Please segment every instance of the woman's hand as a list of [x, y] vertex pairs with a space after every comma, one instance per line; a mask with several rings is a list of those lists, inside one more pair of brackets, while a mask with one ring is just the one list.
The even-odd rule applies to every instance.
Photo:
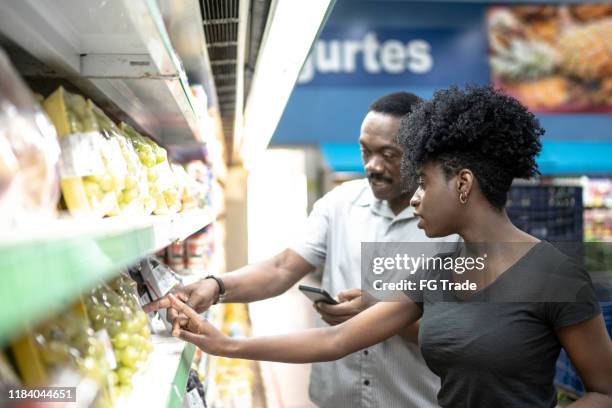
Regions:
[[210, 323], [204, 319], [194, 310], [180, 300], [174, 294], [170, 294], [159, 300], [158, 308], [173, 309], [178, 317], [172, 322], [173, 326], [172, 335], [195, 345], [204, 351], [210, 354], [215, 355], [229, 356], [230, 352], [231, 339], [222, 333]]

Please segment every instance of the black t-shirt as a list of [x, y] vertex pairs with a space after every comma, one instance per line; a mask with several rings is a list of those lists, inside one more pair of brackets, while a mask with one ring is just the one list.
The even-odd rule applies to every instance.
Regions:
[[[599, 314], [600, 308], [587, 273], [549, 243], [539, 242], [491, 284], [464, 300], [459, 299], [451, 290], [452, 302], [448, 297], [449, 293], [432, 290], [405, 292], [423, 308], [419, 337], [421, 350], [428, 367], [441, 378], [441, 389], [438, 395], [439, 404], [443, 407], [461, 408], [466, 407], [555, 407], [556, 393], [553, 382], [556, 361], [562, 347], [555, 333], [555, 329], [585, 321]], [[436, 278], [452, 279], [451, 275], [442, 270]]]

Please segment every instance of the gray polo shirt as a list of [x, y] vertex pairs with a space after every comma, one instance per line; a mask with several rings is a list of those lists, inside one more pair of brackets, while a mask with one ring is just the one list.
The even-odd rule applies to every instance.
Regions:
[[[307, 222], [305, 240], [292, 248], [314, 266], [324, 265], [322, 287], [334, 296], [342, 290], [361, 287], [360, 269], [361, 242], [432, 242], [419, 228], [411, 206], [395, 216], [385, 201], [374, 198], [366, 178], [345, 183], [331, 191], [315, 203]], [[416, 407], [420, 408], [437, 407], [436, 397], [440, 387], [440, 379], [427, 368], [417, 345], [408, 342], [399, 336], [395, 336], [385, 341], [336, 361], [313, 364], [310, 381], [310, 397], [317, 406], [324, 408], [385, 407]], [[452, 236], [437, 241], [457, 241], [458, 237]], [[320, 319], [317, 325], [326, 326]]]

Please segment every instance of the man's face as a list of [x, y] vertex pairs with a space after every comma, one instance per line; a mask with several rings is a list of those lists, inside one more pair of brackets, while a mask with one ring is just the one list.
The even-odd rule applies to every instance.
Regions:
[[361, 126], [360, 142], [362, 158], [371, 189], [376, 198], [389, 201], [399, 197], [402, 193], [402, 185], [400, 169], [402, 154], [402, 148], [394, 141], [399, 131], [400, 117], [374, 112], [368, 112]]

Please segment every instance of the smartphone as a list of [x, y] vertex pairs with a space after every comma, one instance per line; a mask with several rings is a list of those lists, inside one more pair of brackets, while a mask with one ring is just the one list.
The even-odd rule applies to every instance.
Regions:
[[323, 289], [304, 285], [299, 285], [299, 290], [303, 292], [306, 296], [314, 302], [322, 302], [334, 305], [339, 304], [330, 294]]

